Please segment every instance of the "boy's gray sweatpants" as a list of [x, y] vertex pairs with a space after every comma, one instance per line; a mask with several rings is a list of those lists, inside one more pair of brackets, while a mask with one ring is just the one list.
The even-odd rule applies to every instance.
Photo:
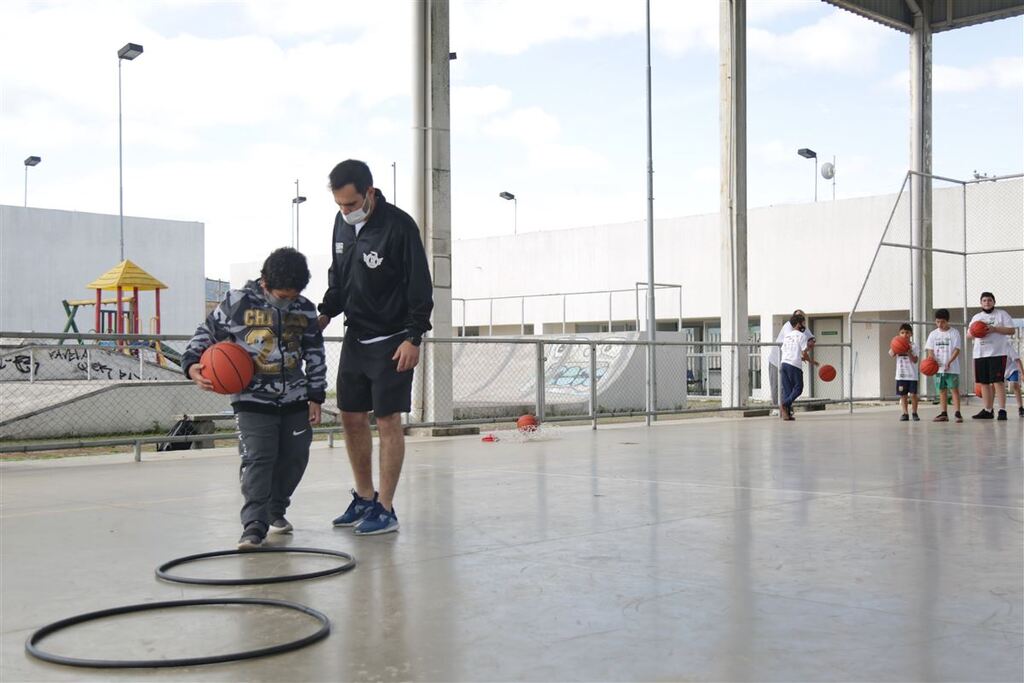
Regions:
[[290, 497], [300, 482], [308, 462], [312, 433], [307, 411], [298, 412], [282, 415], [251, 412], [239, 412], [236, 417], [241, 437], [242, 454], [241, 477], [241, 489], [244, 499], [240, 517], [243, 527], [253, 522], [260, 522], [266, 527], [273, 521], [283, 517], [290, 503]]

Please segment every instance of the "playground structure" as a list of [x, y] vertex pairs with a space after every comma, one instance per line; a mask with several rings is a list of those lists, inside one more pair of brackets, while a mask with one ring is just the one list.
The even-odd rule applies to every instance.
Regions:
[[[63, 300], [63, 305], [68, 318], [62, 332], [80, 332], [75, 318], [80, 307], [94, 306], [94, 325], [91, 331], [100, 334], [138, 334], [142, 333], [139, 296], [140, 291], [153, 291], [155, 299], [155, 313], [150, 322], [150, 334], [160, 334], [160, 319], [161, 291], [168, 287], [130, 260], [125, 259], [85, 287], [95, 290], [95, 299]], [[103, 291], [116, 291], [116, 297], [103, 299]], [[115, 309], [103, 309], [103, 305], [116, 304]], [[132, 292], [130, 296], [124, 296], [128, 289]]]
[[[67, 319], [62, 332], [80, 332], [76, 319], [78, 309], [89, 306], [94, 306], [94, 324], [91, 332], [99, 334], [142, 334], [139, 292], [153, 290], [155, 307], [148, 330], [149, 334], [161, 334], [161, 290], [169, 288], [165, 284], [151, 275], [131, 260], [125, 259], [85, 287], [96, 291], [93, 299], [62, 300]], [[139, 342], [144, 348], [151, 348], [156, 352], [158, 364], [163, 365], [169, 360], [177, 365], [181, 358], [175, 353], [162, 348], [159, 342]], [[103, 298], [103, 291], [115, 291], [116, 297]], [[137, 345], [120, 342], [118, 347], [128, 349]], [[112, 304], [117, 307], [104, 309], [103, 306]], [[128, 289], [132, 293], [126, 296]], [[83, 343], [79, 337], [79, 344]]]

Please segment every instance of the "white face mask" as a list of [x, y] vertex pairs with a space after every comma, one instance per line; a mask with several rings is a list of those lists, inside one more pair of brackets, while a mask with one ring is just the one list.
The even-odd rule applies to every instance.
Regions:
[[365, 201], [363, 207], [354, 210], [346, 214], [343, 211], [343, 220], [348, 224], [353, 226], [366, 220], [368, 216], [368, 210], [369, 198], [368, 195]]

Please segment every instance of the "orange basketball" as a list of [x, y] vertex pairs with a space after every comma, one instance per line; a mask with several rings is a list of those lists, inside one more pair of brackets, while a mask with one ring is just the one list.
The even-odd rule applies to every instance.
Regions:
[[900, 335], [896, 335], [890, 342], [890, 349], [897, 355], [908, 353], [911, 349], [911, 344], [906, 338]]
[[222, 394], [237, 394], [247, 387], [251, 381], [254, 374], [254, 366], [250, 355], [244, 348], [237, 344], [225, 341], [217, 343], [205, 350], [200, 359], [203, 377], [211, 381], [215, 392]]
[[818, 373], [820, 379], [826, 382], [831, 382], [836, 378], [837, 372], [834, 366], [826, 364], [820, 367]]
[[923, 360], [920, 365], [920, 372], [926, 376], [930, 376], [934, 375], [938, 372], [939, 366], [938, 362], [936, 361], [934, 357], [928, 357]]
[[975, 338], [982, 338], [988, 335], [988, 325], [982, 321], [978, 320], [970, 324], [969, 329], [970, 335]]
[[534, 415], [526, 414], [518, 418], [517, 425], [518, 430], [522, 432], [532, 432], [536, 430], [538, 426], [538, 422]]
[[981, 383], [976, 383], [975, 386], [975, 395], [979, 398], [983, 398], [982, 387]]

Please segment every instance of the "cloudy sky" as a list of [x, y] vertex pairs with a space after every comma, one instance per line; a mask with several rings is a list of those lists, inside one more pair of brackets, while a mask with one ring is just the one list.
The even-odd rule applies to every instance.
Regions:
[[[291, 240], [291, 198], [299, 178], [303, 195], [301, 248], [326, 253], [335, 209], [324, 183], [335, 162], [352, 156], [369, 162], [384, 193], [392, 197], [392, 162], [397, 168], [397, 204], [408, 204], [411, 160], [411, 3], [406, 0], [205, 2], [197, 0], [4, 2], [0, 4], [0, 204], [22, 204], [25, 156], [40, 155], [44, 162], [29, 172], [29, 205], [117, 214], [117, 49], [128, 41], [144, 44], [145, 54], [124, 66], [125, 214], [205, 222], [207, 275], [227, 279], [231, 263], [256, 260]], [[452, 0], [452, 132], [453, 236], [458, 239], [513, 232], [512, 205], [496, 196], [503, 189], [517, 194], [519, 232], [642, 219], [645, 210], [644, 7], [642, 0]], [[815, 0], [749, 0], [749, 202], [753, 206], [812, 200], [812, 167], [794, 152], [805, 145], [837, 160], [837, 198], [895, 192], [908, 163], [908, 37]], [[655, 216], [713, 213], [718, 207], [718, 3], [712, 0], [653, 0], [654, 60]], [[1024, 169], [1024, 19], [1017, 18], [935, 35], [935, 172], [956, 177]], [[831, 187], [821, 180], [820, 197], [831, 198]]]

